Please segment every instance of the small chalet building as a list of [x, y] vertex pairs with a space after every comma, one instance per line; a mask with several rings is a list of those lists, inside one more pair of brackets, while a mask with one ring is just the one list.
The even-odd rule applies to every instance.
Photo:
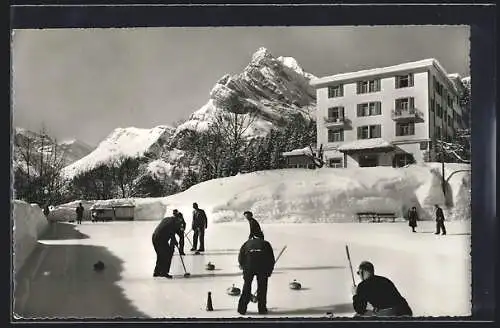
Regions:
[[[388, 166], [400, 167], [415, 162], [422, 162], [426, 159], [433, 161], [437, 156], [432, 150], [433, 142], [440, 139], [449, 140], [457, 129], [468, 128], [469, 113], [460, 105], [459, 98], [464, 87], [458, 74], [448, 74], [436, 59], [427, 59], [405, 63], [399, 65], [328, 76], [312, 80], [310, 84], [316, 88], [317, 98], [317, 144], [323, 146], [326, 167], [355, 167]], [[294, 165], [296, 160], [287, 155], [290, 165]]]
[[[282, 155], [285, 159], [285, 164], [286, 168], [306, 168], [313, 169], [316, 167], [312, 161], [308, 156], [312, 155], [311, 151], [309, 147], [306, 147], [302, 149], [296, 149], [286, 152], [282, 153]], [[315, 150], [314, 147], [313, 145], [313, 150]]]

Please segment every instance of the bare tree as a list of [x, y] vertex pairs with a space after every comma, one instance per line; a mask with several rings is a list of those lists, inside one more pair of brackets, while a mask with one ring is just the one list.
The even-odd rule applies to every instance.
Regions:
[[129, 197], [132, 193], [134, 188], [134, 182], [138, 175], [139, 164], [139, 160], [129, 157], [121, 156], [112, 163], [113, 169], [114, 182], [121, 192], [121, 197], [125, 198]]
[[314, 151], [311, 145], [309, 145], [310, 152], [309, 154], [307, 153], [305, 154], [312, 162], [316, 168], [320, 168], [324, 166], [325, 163], [323, 157], [323, 146], [321, 143], [320, 147], [317, 152]]

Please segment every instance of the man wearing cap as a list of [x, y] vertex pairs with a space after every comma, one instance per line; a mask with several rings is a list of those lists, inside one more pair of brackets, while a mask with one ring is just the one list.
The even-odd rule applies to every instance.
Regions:
[[267, 295], [268, 279], [271, 275], [274, 269], [275, 259], [272, 247], [269, 242], [258, 236], [251, 236], [252, 238], [248, 240], [241, 246], [238, 258], [239, 265], [243, 272], [244, 283], [238, 305], [238, 313], [245, 315], [248, 304], [251, 299], [251, 289], [253, 278], [255, 275], [257, 279], [257, 292], [258, 310], [259, 314], [267, 314]]
[[256, 236], [262, 239], [264, 239], [264, 235], [259, 224], [253, 217], [253, 213], [249, 211], [245, 211], [243, 214], [248, 221], [250, 226], [250, 233], [248, 239], [252, 239], [252, 236]]
[[175, 235], [179, 233], [181, 226], [180, 221], [174, 217], [165, 217], [158, 225], [155, 229], [152, 235], [152, 242], [157, 256], [153, 276], [156, 277], [163, 277], [171, 279], [172, 277], [169, 273], [175, 246], [178, 244]]
[[[357, 273], [362, 280], [357, 287], [353, 285], [353, 306], [357, 316], [374, 316], [378, 317], [397, 316], [412, 316], [412, 311], [404, 297], [402, 297], [392, 281], [385, 277], [374, 274], [374, 265], [366, 260], [360, 263]], [[368, 302], [373, 307], [373, 311], [366, 310]]]

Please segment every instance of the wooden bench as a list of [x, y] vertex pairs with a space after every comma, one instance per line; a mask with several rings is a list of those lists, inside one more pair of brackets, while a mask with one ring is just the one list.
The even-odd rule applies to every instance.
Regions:
[[382, 222], [382, 219], [391, 219], [393, 223], [394, 221], [395, 223], [396, 215], [393, 213], [387, 213], [367, 212], [358, 212], [357, 214], [359, 222], [362, 222], [363, 219], [368, 219], [372, 221], [370, 222]]

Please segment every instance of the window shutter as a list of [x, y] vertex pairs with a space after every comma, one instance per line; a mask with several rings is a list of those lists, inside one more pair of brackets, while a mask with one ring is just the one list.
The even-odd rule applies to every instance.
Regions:
[[412, 87], [414, 86], [414, 75], [415, 74], [411, 73], [409, 75], [409, 86]]
[[381, 136], [381, 125], [376, 125], [375, 131], [376, 131], [375, 133], [377, 138], [380, 138]]
[[396, 76], [395, 79], [395, 87], [396, 89], [399, 88], [400, 82], [400, 76]]
[[358, 127], [357, 130], [357, 135], [358, 139], [362, 139], [362, 127]]
[[413, 135], [415, 134], [415, 126], [413, 122], [411, 125], [410, 123], [410, 134]]
[[381, 115], [381, 102], [376, 102], [376, 113], [377, 115]]
[[357, 107], [357, 117], [361, 117], [362, 115], [362, 109], [361, 104], [358, 104]]
[[339, 108], [339, 114], [340, 118], [344, 118], [344, 107], [342, 106], [340, 107]]
[[342, 98], [344, 94], [343, 91], [344, 87], [343, 89], [343, 84], [339, 85], [340, 98], [341, 96]]
[[414, 98], [412, 97], [410, 97], [409, 105], [410, 109], [413, 109], [414, 107]]
[[357, 82], [357, 94], [358, 94], [362, 93], [360, 92], [361, 90], [361, 83], [359, 82]]
[[376, 79], [375, 82], [375, 88], [376, 90], [374, 91], [380, 91], [381, 89], [381, 83], [380, 79]]

